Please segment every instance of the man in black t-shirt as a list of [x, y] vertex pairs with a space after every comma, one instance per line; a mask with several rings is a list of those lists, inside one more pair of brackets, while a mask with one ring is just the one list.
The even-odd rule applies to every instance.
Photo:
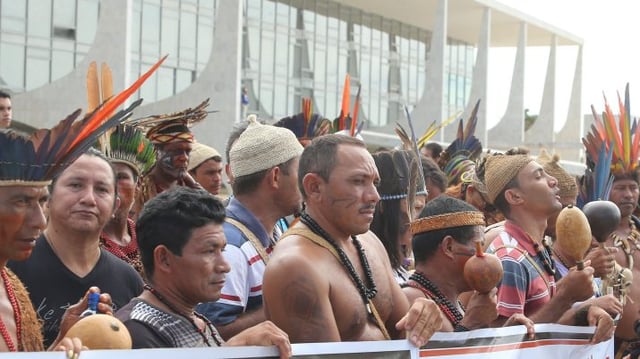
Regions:
[[110, 294], [114, 305], [117, 309], [142, 292], [143, 281], [138, 274], [131, 266], [99, 247], [99, 236], [105, 224], [111, 217], [119, 202], [116, 196], [116, 183], [115, 174], [110, 164], [103, 154], [94, 149], [81, 156], [55, 179], [51, 187], [51, 194], [49, 202], [49, 222], [46, 229], [37, 241], [31, 257], [23, 262], [10, 262], [8, 266], [15, 272], [29, 290], [30, 297], [44, 328], [45, 346], [56, 338], [64, 311], [71, 304], [76, 303], [91, 286], [98, 286], [102, 291]]

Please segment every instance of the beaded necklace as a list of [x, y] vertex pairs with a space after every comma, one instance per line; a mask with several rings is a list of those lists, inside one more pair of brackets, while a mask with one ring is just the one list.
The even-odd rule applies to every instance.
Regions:
[[536, 255], [542, 264], [545, 270], [549, 275], [554, 276], [556, 271], [554, 263], [551, 259], [551, 255], [552, 251], [550, 246], [546, 238], [542, 238], [542, 244], [543, 248], [540, 248], [540, 245], [529, 236], [533, 243], [534, 248], [536, 252]]
[[143, 289], [146, 289], [173, 312], [186, 319], [190, 322], [195, 329], [197, 333], [201, 336], [206, 346], [210, 347], [212, 346], [207, 337], [205, 333], [206, 328], [208, 327], [212, 334], [212, 338], [214, 339], [216, 346], [220, 347], [222, 344], [222, 340], [217, 336], [219, 335], [217, 331], [211, 322], [207, 318], [200, 314], [194, 311], [192, 314], [197, 317], [201, 319], [205, 324], [205, 328], [204, 330], [199, 327], [195, 321], [195, 320], [188, 316], [182, 314], [154, 288], [150, 284], [145, 284]]
[[377, 290], [372, 273], [371, 269], [361, 244], [354, 235], [350, 237], [358, 253], [363, 269], [364, 269], [367, 282], [367, 285], [362, 281], [345, 252], [338, 245], [329, 235], [325, 230], [321, 228], [317, 222], [311, 218], [308, 214], [305, 213], [300, 216], [300, 221], [308, 227], [312, 232], [321, 237], [331, 245], [337, 252], [343, 265], [347, 270], [350, 276], [354, 282], [370, 314], [369, 300], [374, 298], [377, 294]]
[[458, 325], [463, 318], [463, 314], [458, 309], [451, 301], [442, 294], [435, 284], [428, 279], [424, 274], [416, 270], [410, 277], [409, 280], [418, 284], [423, 288], [415, 288], [422, 291], [430, 297], [438, 306], [447, 317], [454, 327]]
[[[18, 346], [21, 341], [21, 328], [22, 320], [20, 310], [13, 288], [10, 282], [7, 274], [5, 269], [2, 269], [0, 274], [6, 290], [7, 296], [11, 305], [13, 311], [16, 330], [16, 336]], [[4, 322], [0, 318], [0, 334], [4, 340], [10, 352], [17, 352], [17, 345], [13, 341]]]

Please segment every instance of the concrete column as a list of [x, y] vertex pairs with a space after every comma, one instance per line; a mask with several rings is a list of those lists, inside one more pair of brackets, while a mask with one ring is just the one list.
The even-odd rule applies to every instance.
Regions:
[[135, 112], [136, 117], [180, 111], [189, 107], [194, 107], [207, 98], [211, 98], [211, 104], [209, 109], [218, 111], [211, 114], [203, 121], [191, 128], [198, 141], [214, 147], [220, 150], [224, 149], [228, 135], [235, 121], [239, 119], [240, 113], [242, 42], [242, 23], [243, 15], [242, 6], [243, 2], [235, 0], [219, 0], [215, 21], [215, 32], [213, 38], [213, 44], [209, 61], [196, 80], [188, 88], [172, 97], [144, 106]]
[[581, 143], [581, 138], [588, 130], [590, 123], [583, 124], [583, 118], [581, 109], [582, 87], [582, 46], [579, 46], [577, 54], [574, 76], [571, 94], [566, 122], [562, 128], [556, 135], [555, 146], [556, 152], [560, 154], [561, 158], [567, 160], [582, 161], [580, 157], [583, 152], [583, 146]]
[[470, 94], [469, 101], [462, 117], [468, 119], [477, 100], [481, 98], [481, 103], [477, 115], [478, 119], [475, 132], [475, 136], [480, 140], [485, 148], [487, 145], [487, 128], [486, 130], [487, 118], [488, 88], [488, 60], [489, 48], [491, 37], [491, 8], [485, 7], [483, 15], [482, 24], [478, 44]]
[[[435, 14], [434, 28], [432, 33], [426, 65], [426, 81], [424, 93], [412, 112], [412, 119], [413, 119], [417, 136], [423, 134], [429, 124], [434, 120], [439, 123], [448, 116], [444, 115], [443, 105], [443, 101], [445, 74], [445, 55], [447, 40], [447, 32], [448, 0], [438, 0], [437, 10]], [[443, 137], [442, 131], [431, 140], [438, 141], [442, 141]]]
[[[525, 133], [525, 145], [531, 149], [535, 154], [537, 148], [542, 147], [549, 149], [553, 146], [554, 138], [556, 80], [556, 64], [557, 36], [553, 35], [551, 41], [547, 70], [540, 110], [539, 110], [537, 119], [532, 126]], [[528, 115], [533, 115], [532, 110], [530, 110]]]
[[506, 111], [502, 118], [497, 125], [489, 130], [488, 137], [488, 143], [492, 148], [501, 149], [522, 145], [524, 138], [524, 90], [525, 80], [524, 76], [525, 64], [525, 51], [527, 44], [527, 24], [521, 21], [520, 28], [520, 33], [513, 73], [509, 101]]
[[128, 19], [131, 15], [131, 0], [102, 0], [100, 4], [99, 18], [95, 38], [91, 48], [85, 57], [72, 72], [55, 81], [36, 89], [13, 96], [12, 100], [16, 115], [15, 118], [20, 121], [36, 127], [51, 127], [78, 108], [86, 109], [87, 105], [86, 86], [86, 74], [90, 61], [96, 61], [99, 69], [101, 63], [107, 63], [112, 71], [114, 91], [121, 91], [125, 85], [129, 67], [127, 63], [129, 46], [128, 45], [128, 33], [130, 29]]

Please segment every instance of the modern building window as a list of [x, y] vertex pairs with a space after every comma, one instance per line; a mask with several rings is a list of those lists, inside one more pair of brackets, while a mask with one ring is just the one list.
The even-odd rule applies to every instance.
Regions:
[[[352, 111], [357, 90], [361, 85], [361, 103], [359, 118], [367, 121], [367, 127], [380, 127], [390, 125], [403, 118], [402, 108], [405, 104], [412, 108], [421, 99], [426, 85], [426, 61], [430, 38], [430, 32], [332, 1], [302, 0], [298, 2], [266, 0], [245, 0], [245, 32], [243, 48], [243, 85], [248, 87], [251, 98], [249, 111], [258, 113], [266, 119], [278, 119], [300, 111], [299, 97], [312, 95], [315, 110], [333, 120], [340, 112], [344, 77], [348, 71], [351, 77]], [[466, 61], [468, 44], [456, 43], [462, 49], [462, 55], [456, 54], [453, 74], [446, 87], [452, 87], [451, 96], [443, 99], [449, 109], [458, 107], [468, 95], [473, 61]]]
[[17, 1], [11, 0], [0, 0], [0, 86], [14, 92], [23, 92], [37, 88], [56, 80], [70, 73], [85, 56], [92, 44], [95, 37], [99, 11], [99, 0], [56, 0], [50, 1], [28, 0]]
[[161, 57], [168, 54], [169, 56], [160, 68], [157, 79], [150, 78], [134, 97], [138, 96], [144, 98], [146, 102], [152, 102], [173, 96], [191, 85], [210, 60], [215, 23], [215, 11], [218, 0], [133, 0], [132, 36], [132, 54], [131, 77], [136, 78], [146, 71]]

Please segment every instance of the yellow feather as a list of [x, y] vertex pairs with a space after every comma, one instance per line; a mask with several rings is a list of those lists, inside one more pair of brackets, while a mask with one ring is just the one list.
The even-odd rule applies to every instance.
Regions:
[[92, 61], [89, 65], [87, 72], [87, 102], [88, 100], [87, 114], [92, 112], [101, 104], [100, 93], [100, 86], [98, 81], [97, 66], [96, 62]]

